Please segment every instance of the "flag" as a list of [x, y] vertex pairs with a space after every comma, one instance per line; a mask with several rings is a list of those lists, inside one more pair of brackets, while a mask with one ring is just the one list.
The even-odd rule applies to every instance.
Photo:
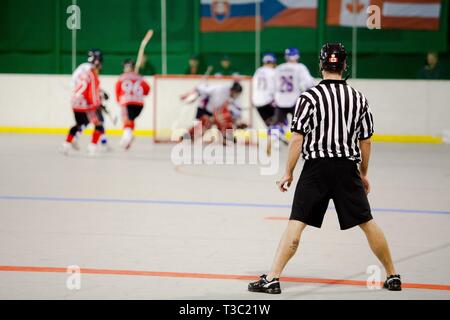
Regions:
[[327, 24], [337, 26], [353, 26], [354, 22], [357, 27], [366, 27], [367, 20], [369, 16], [367, 10], [370, 5], [377, 5], [381, 10], [381, 29], [428, 30], [435, 31], [440, 29], [441, 0], [347, 0], [328, 0], [327, 19]]
[[373, 3], [375, 4], [382, 5], [382, 28], [408, 29], [431, 30], [439, 30], [440, 24], [441, 0], [415, 1], [417, 0], [399, 1], [401, 0], [383, 1], [378, 0]]
[[256, 2], [262, 2], [262, 0], [201, 0], [201, 19], [200, 28], [202, 32], [221, 32], [244, 31], [254, 31], [256, 27]]
[[264, 0], [262, 7], [262, 12], [264, 20], [264, 26], [273, 27], [309, 27], [313, 28], [316, 27], [317, 21], [317, 16], [318, 0]]
[[[438, 30], [440, 22], [441, 0], [360, 0], [356, 1], [352, 0], [333, 0], [328, 2], [327, 21], [328, 25], [345, 26], [353, 26], [355, 18], [355, 25], [359, 27], [365, 27], [368, 16], [367, 10], [370, 5], [377, 5], [381, 10], [381, 28], [392, 29], [431, 30]], [[356, 13], [354, 18], [353, 11]]]
[[[201, 0], [201, 32], [221, 32], [244, 31], [255, 31], [256, 27], [256, 19], [261, 19], [261, 26], [274, 27], [306, 27], [315, 28], [317, 23], [317, 16], [318, 0]], [[260, 16], [256, 17], [256, 5], [260, 4]]]

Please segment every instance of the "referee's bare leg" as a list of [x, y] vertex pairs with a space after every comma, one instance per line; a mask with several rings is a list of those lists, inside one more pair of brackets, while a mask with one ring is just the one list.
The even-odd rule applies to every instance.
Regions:
[[[302, 222], [294, 220], [290, 220], [286, 229], [282, 237], [271, 269], [267, 276], [268, 280], [279, 278], [288, 261], [293, 257], [296, 252], [300, 242], [301, 235], [306, 226], [307, 225]], [[277, 184], [281, 192], [286, 192], [293, 180], [293, 173], [301, 153], [303, 141], [303, 136], [297, 133], [293, 133], [291, 139], [289, 146], [288, 160], [287, 162], [285, 175]]]
[[395, 275], [396, 273], [391, 256], [390, 250], [384, 234], [374, 220], [368, 222], [359, 226], [365, 233], [371, 249], [383, 265], [385, 269], [388, 276]]
[[[371, 249], [383, 265], [388, 276], [394, 275], [396, 274], [390, 251], [389, 247], [383, 232], [375, 222], [374, 219], [368, 222], [360, 225], [360, 227], [365, 233]], [[361, 156], [360, 173], [363, 184], [367, 194], [370, 192], [371, 188], [370, 183], [367, 177], [371, 150], [371, 138], [366, 140], [361, 140], [359, 144], [361, 152]]]
[[307, 225], [302, 222], [294, 220], [290, 220], [286, 229], [283, 234], [279, 244], [271, 270], [266, 277], [269, 281], [275, 278], [279, 278], [288, 261], [294, 256], [296, 252], [300, 242], [301, 235], [306, 226]]
[[[270, 272], [268, 273], [267, 278], [269, 281], [275, 278], [279, 278], [287, 263], [295, 254], [299, 246], [301, 235], [306, 226], [302, 221], [290, 220], [286, 229], [282, 237]], [[388, 276], [394, 275], [396, 274], [389, 247], [383, 232], [375, 222], [373, 219], [372, 221], [359, 225], [366, 235], [371, 249], [383, 265]]]

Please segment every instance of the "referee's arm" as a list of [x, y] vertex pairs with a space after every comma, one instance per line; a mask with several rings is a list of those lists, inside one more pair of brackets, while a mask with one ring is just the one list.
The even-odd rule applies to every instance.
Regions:
[[[303, 137], [300, 133], [293, 132], [290, 141], [289, 146], [289, 150], [285, 173], [283, 177], [277, 184], [281, 192], [286, 192], [290, 186], [293, 180], [293, 173], [297, 163], [300, 157], [302, 148], [303, 141]], [[287, 187], [285, 186], [287, 183]]]
[[286, 192], [290, 186], [293, 180], [293, 174], [297, 163], [300, 157], [302, 151], [304, 136], [309, 130], [310, 107], [310, 103], [304, 98], [300, 97], [297, 102], [295, 110], [291, 128], [292, 134], [289, 145], [288, 159], [287, 162], [284, 176], [277, 184], [281, 192]]
[[373, 125], [373, 116], [371, 112], [370, 107], [366, 104], [366, 110], [362, 117], [361, 122], [361, 126], [359, 138], [359, 145], [361, 153], [360, 173], [363, 184], [367, 194], [370, 192], [371, 188], [370, 183], [368, 179], [368, 173], [369, 163], [371, 152], [371, 144], [372, 146], [371, 138], [374, 132]]

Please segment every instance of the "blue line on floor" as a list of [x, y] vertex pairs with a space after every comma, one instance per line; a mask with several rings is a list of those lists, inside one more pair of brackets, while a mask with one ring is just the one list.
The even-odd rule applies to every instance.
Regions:
[[[244, 203], [224, 202], [214, 202], [192, 201], [162, 200], [130, 199], [95, 198], [59, 197], [35, 196], [0, 196], [0, 200], [21, 201], [38, 201], [61, 202], [95, 203], [106, 203], [129, 204], [143, 204], [164, 205], [187, 206], [237, 207], [280, 209], [290, 209], [292, 205], [272, 204]], [[405, 213], [420, 214], [433, 214], [450, 215], [450, 211], [440, 210], [423, 210], [405, 209], [383, 208], [372, 208], [373, 213], [374, 212]], [[334, 208], [330, 206], [329, 210], [334, 210]]]

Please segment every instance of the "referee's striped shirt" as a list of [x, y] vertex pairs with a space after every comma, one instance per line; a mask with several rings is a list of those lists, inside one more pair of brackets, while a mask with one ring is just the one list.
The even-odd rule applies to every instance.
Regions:
[[323, 80], [320, 84], [304, 92], [298, 99], [295, 110], [291, 130], [304, 136], [302, 155], [305, 160], [321, 158], [346, 158], [359, 162], [361, 158], [358, 141], [370, 138], [373, 134], [373, 117], [367, 101], [364, 95], [351, 87], [343, 80]]

